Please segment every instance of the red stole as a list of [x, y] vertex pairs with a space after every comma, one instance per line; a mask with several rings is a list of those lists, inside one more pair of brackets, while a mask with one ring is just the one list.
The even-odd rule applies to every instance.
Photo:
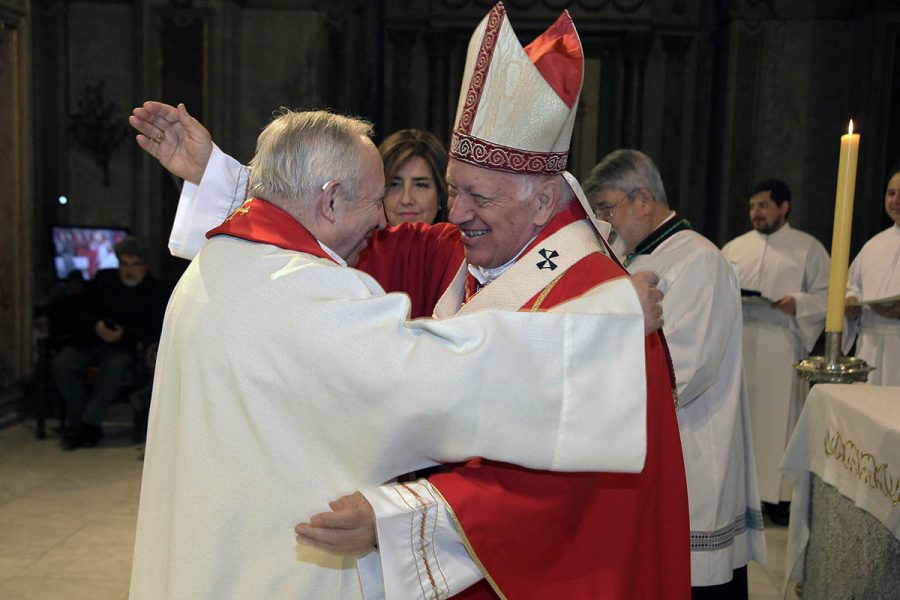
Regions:
[[242, 206], [229, 215], [222, 224], [206, 233], [206, 237], [211, 238], [218, 235], [226, 235], [250, 241], [272, 245], [285, 249], [305, 253], [321, 258], [332, 260], [309, 231], [289, 214], [265, 200], [257, 198], [250, 198], [244, 202]]

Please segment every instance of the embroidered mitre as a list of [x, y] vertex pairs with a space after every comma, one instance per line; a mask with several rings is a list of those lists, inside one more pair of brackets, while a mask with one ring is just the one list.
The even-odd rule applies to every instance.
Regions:
[[502, 2], [498, 2], [478, 25], [470, 40], [450, 149], [450, 158], [487, 169], [522, 174], [561, 175], [572, 189], [589, 219], [603, 239], [606, 254], [613, 255], [605, 242], [611, 225], [597, 219], [576, 178], [565, 170], [584, 73], [584, 61], [581, 43], [568, 11], [564, 11], [553, 25], [526, 47], [521, 46], [509, 22]]
[[470, 41], [450, 150], [451, 158], [488, 169], [530, 174], [559, 174], [565, 170], [578, 101], [583, 81], [584, 61], [580, 40], [568, 12], [564, 11], [554, 24], [525, 48], [521, 46], [507, 18], [502, 2], [495, 5], [475, 30]]

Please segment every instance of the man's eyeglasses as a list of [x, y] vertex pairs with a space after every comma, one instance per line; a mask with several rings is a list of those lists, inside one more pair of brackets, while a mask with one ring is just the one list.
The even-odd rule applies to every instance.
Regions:
[[616, 203], [611, 205], [605, 204], [600, 204], [595, 207], [594, 211], [596, 216], [604, 221], [608, 221], [612, 215], [614, 210], [625, 201], [631, 201], [633, 197], [641, 188], [635, 188], [625, 195], [623, 199]]

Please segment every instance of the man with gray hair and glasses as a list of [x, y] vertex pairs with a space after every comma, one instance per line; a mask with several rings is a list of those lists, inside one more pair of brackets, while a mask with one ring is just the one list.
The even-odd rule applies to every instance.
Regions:
[[609, 222], [625, 253], [624, 265], [630, 270], [652, 270], [658, 274], [664, 295], [665, 332], [674, 365], [678, 403], [677, 413], [687, 476], [691, 531], [691, 574], [692, 598], [732, 600], [748, 597], [746, 563], [752, 559], [765, 561], [765, 547], [753, 456], [748, 409], [743, 392], [741, 350], [742, 327], [739, 289], [735, 273], [715, 245], [692, 229], [691, 224], [670, 209], [661, 177], [653, 161], [640, 151], [624, 149], [607, 155], [593, 168], [583, 187], [598, 217]]

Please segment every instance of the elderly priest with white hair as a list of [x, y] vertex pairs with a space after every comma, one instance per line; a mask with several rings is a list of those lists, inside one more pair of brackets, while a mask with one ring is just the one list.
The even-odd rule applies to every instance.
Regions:
[[[629, 336], [611, 329], [595, 334], [593, 353], [601, 357], [588, 396], [608, 411], [600, 418], [568, 411], [570, 420], [590, 419], [610, 463], [599, 473], [553, 473], [514, 466], [493, 457], [478, 458], [417, 482], [371, 487], [360, 480], [363, 493], [342, 497], [327, 511], [296, 527], [302, 541], [336, 552], [367, 553], [358, 561], [363, 588], [370, 597], [548, 598], [649, 597], [687, 598], [690, 592], [688, 511], [684, 471], [673, 400], [672, 377], [662, 336], [655, 332], [642, 339], [637, 353]], [[586, 209], [587, 203], [576, 180], [564, 171], [583, 71], [581, 45], [567, 12], [525, 49], [519, 44], [501, 4], [496, 5], [477, 28], [470, 43], [448, 167], [451, 224], [407, 224], [376, 232], [357, 267], [373, 274], [386, 289], [402, 291], [432, 307], [436, 317], [491, 315], [495, 310], [567, 312], [577, 305], [591, 305], [615, 315], [635, 302], [626, 272], [615, 262]], [[175, 172], [200, 185], [185, 185], [172, 238], [181, 249], [194, 249], [205, 226], [215, 224], [239, 198], [245, 170], [212, 146], [208, 133], [183, 110], [152, 103], [136, 110], [131, 122], [144, 133], [138, 141]], [[459, 379], [489, 407], [511, 394], [487, 394], [479, 378]], [[487, 377], [505, 381], [521, 377], [528, 364], [511, 371], [491, 362]], [[642, 414], [639, 437], [617, 427], [618, 414]], [[642, 459], [636, 463], [615, 458], [639, 448]], [[640, 389], [631, 389], [634, 371], [642, 372]], [[566, 362], [584, 359], [565, 349]], [[551, 363], [561, 358], [549, 349], [545, 359]], [[566, 386], [587, 384], [568, 376]], [[611, 399], [610, 386], [625, 394]]]

